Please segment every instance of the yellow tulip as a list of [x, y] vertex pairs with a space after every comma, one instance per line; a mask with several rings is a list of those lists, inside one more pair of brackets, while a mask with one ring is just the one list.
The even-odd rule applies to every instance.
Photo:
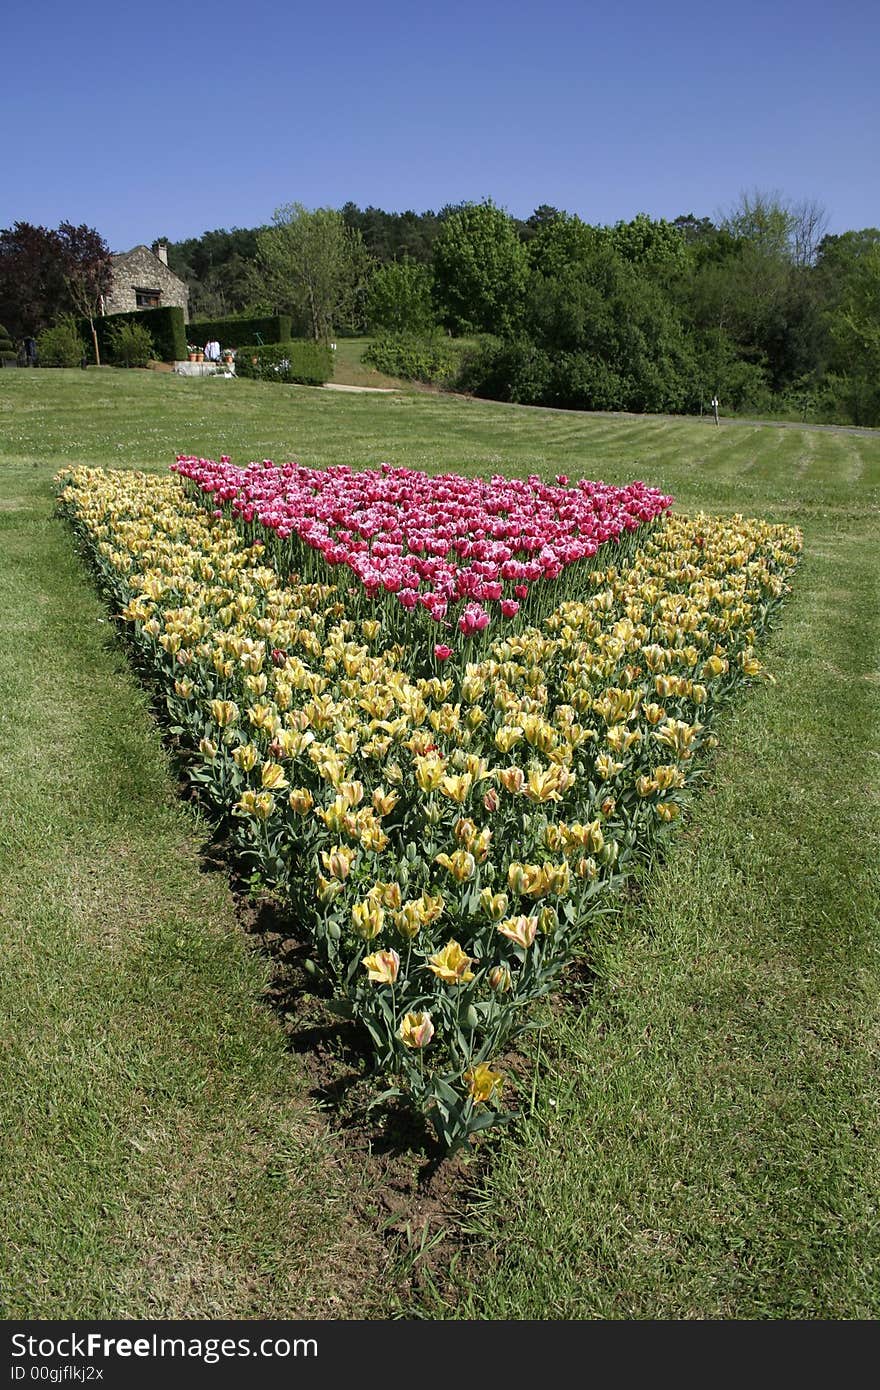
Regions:
[[512, 987], [512, 978], [511, 973], [508, 967], [504, 965], [497, 965], [490, 970], [488, 977], [488, 982], [491, 989], [497, 993], [506, 993], [510, 991]]
[[409, 940], [415, 939], [424, 924], [421, 899], [405, 901], [399, 910], [394, 913], [392, 920], [397, 931]]
[[421, 790], [425, 792], [430, 792], [438, 789], [444, 779], [445, 759], [435, 756], [415, 757], [415, 770], [416, 780]]
[[392, 949], [379, 951], [364, 957], [361, 963], [368, 973], [368, 979], [370, 983], [379, 984], [394, 984], [398, 976], [400, 964], [400, 959], [398, 953]]
[[399, 801], [399, 793], [393, 790], [388, 792], [381, 786], [372, 791], [372, 805], [377, 814], [383, 817], [391, 812]]
[[487, 1103], [495, 1097], [496, 1093], [500, 1093], [503, 1077], [501, 1073], [493, 1071], [486, 1063], [481, 1063], [465, 1072], [464, 1078], [468, 1085], [469, 1091], [475, 1104]]
[[444, 948], [429, 958], [427, 968], [446, 984], [467, 983], [475, 977], [469, 967], [474, 962], [466, 955], [457, 941], [451, 939]]
[[525, 774], [521, 768], [517, 767], [509, 767], [498, 772], [498, 778], [502, 785], [509, 793], [514, 794], [521, 792], [525, 782]]
[[358, 806], [363, 799], [364, 795], [364, 787], [362, 781], [356, 780], [354, 781], [342, 781], [337, 784], [337, 788], [339, 795], [343, 797], [350, 809], [352, 809]]
[[528, 949], [534, 942], [537, 930], [538, 922], [537, 916], [520, 915], [520, 916], [508, 918], [498, 924], [497, 929], [501, 934], [523, 949]]
[[289, 785], [283, 768], [280, 764], [269, 761], [263, 761], [261, 768], [261, 786], [267, 790], [282, 790]]
[[703, 663], [702, 674], [708, 678], [714, 678], [726, 673], [729, 668], [729, 664], [727, 660], [717, 655], [713, 654]]
[[234, 749], [232, 755], [237, 767], [242, 771], [247, 773], [253, 770], [259, 760], [259, 751], [254, 744], [245, 744]]
[[344, 882], [348, 877], [354, 862], [357, 857], [357, 851], [341, 845], [337, 845], [329, 851], [321, 851], [321, 860], [324, 868], [331, 878]]
[[352, 908], [351, 915], [353, 927], [357, 935], [366, 940], [372, 939], [380, 933], [384, 924], [385, 915], [382, 906], [368, 899], [357, 903]]
[[288, 798], [291, 809], [297, 813], [303, 816], [307, 814], [314, 804], [314, 800], [310, 791], [305, 788], [294, 788], [290, 793]]
[[274, 809], [275, 804], [273, 796], [267, 792], [256, 793], [249, 790], [244, 792], [235, 808], [240, 814], [252, 816], [259, 821], [264, 821], [268, 820]]
[[412, 1049], [419, 1050], [427, 1046], [436, 1032], [429, 1012], [412, 1012], [406, 1014], [402, 1021], [398, 1034], [405, 1046]]
[[420, 898], [422, 918], [426, 925], [431, 925], [443, 915], [445, 904], [442, 894], [430, 895], [424, 891]]
[[451, 856], [444, 853], [439, 854], [435, 857], [435, 861], [448, 871], [457, 882], [461, 883], [472, 879], [476, 872], [476, 861], [474, 855], [464, 850], [456, 850]]
[[239, 708], [233, 701], [219, 700], [212, 700], [209, 705], [212, 718], [219, 727], [224, 728], [237, 723], [239, 718]]
[[440, 784], [440, 791], [457, 804], [463, 804], [470, 792], [473, 785], [473, 779], [469, 774], [465, 773], [460, 775], [444, 776]]
[[602, 780], [607, 781], [617, 775], [623, 768], [623, 762], [615, 761], [609, 754], [601, 753], [596, 757], [595, 764], [595, 770], [598, 777]]

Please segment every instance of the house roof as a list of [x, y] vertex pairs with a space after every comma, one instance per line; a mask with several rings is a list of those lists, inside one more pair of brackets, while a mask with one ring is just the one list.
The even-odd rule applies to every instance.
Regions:
[[112, 253], [112, 258], [116, 260], [123, 260], [133, 255], [138, 252], [144, 252], [154, 257], [160, 264], [164, 264], [151, 248], [143, 244], [139, 244], [129, 250], [124, 252], [118, 252]]
[[152, 248], [145, 245], [139, 244], [128, 251], [111, 253], [112, 261], [118, 265], [123, 266], [133, 258], [139, 258], [143, 254], [147, 255], [161, 269], [165, 276], [171, 276], [186, 288], [186, 282], [163, 261], [156, 255]]

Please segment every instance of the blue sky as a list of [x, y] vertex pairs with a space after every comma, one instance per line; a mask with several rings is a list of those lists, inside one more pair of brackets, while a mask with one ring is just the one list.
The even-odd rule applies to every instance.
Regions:
[[751, 189], [816, 200], [826, 206], [832, 231], [880, 225], [880, 7], [875, 0], [738, 0], [736, 5], [558, 0], [419, 4], [417, 0], [336, 1], [332, 6], [250, 0], [174, 3], [36, 0], [30, 7], [7, 0], [2, 23], [4, 129], [0, 145], [0, 227], [21, 219], [55, 227], [63, 219], [95, 225], [116, 251], [164, 235], [176, 240], [218, 227], [259, 225], [282, 203], [340, 207], [347, 200], [398, 211], [490, 197], [518, 217], [547, 202], [599, 223], [630, 218], [640, 211], [669, 219], [684, 211], [714, 217]]

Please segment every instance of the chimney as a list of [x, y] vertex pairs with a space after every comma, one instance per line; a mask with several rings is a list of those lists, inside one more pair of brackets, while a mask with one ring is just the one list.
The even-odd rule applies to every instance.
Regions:
[[152, 247], [152, 251], [162, 263], [163, 265], [168, 266], [168, 256], [167, 243], [163, 241], [158, 241], [153, 243]]

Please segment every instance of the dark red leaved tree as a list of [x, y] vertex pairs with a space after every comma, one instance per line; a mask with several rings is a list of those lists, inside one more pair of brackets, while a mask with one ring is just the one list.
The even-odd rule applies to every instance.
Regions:
[[104, 240], [96, 230], [85, 225], [75, 226], [68, 222], [61, 222], [57, 234], [64, 280], [68, 296], [75, 310], [88, 320], [92, 336], [96, 364], [100, 365], [100, 354], [95, 319], [101, 314], [103, 297], [109, 293], [112, 281], [112, 260], [109, 248]]
[[15, 339], [37, 335], [53, 321], [65, 306], [67, 295], [61, 248], [57, 232], [25, 222], [17, 222], [10, 228], [0, 230], [0, 320]]

